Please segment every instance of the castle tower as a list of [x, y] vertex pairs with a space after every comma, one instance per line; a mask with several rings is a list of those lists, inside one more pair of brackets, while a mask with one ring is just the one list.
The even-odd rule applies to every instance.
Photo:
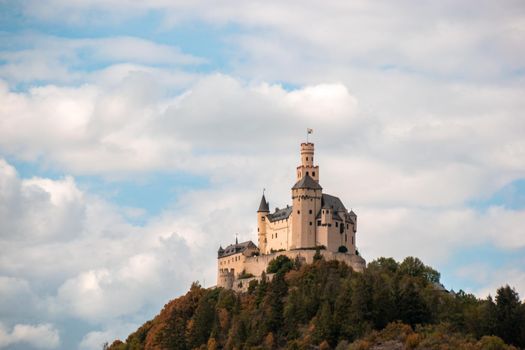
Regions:
[[311, 177], [317, 182], [319, 182], [319, 171], [318, 166], [314, 166], [314, 144], [309, 142], [301, 144], [301, 164], [297, 168], [297, 181], [301, 180], [305, 175], [309, 175]]
[[263, 193], [257, 214], [257, 219], [258, 241], [258, 246], [262, 254], [266, 254], [266, 242], [267, 244], [266, 229], [267, 225], [266, 222], [267, 218], [266, 218], [269, 213], [269, 204], [266, 200]]
[[316, 216], [321, 208], [322, 188], [319, 184], [319, 175], [318, 166], [314, 166], [313, 162], [314, 152], [314, 143], [301, 143], [301, 165], [297, 167], [297, 175], [298, 181], [292, 188], [292, 199], [293, 203], [292, 222], [292, 233], [290, 249], [306, 248], [310, 248], [317, 245], [316, 229], [317, 224]]

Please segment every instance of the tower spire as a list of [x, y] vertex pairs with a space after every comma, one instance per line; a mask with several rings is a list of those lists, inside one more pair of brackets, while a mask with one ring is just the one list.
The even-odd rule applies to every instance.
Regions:
[[266, 201], [264, 193], [264, 188], [263, 190], [263, 194], [261, 198], [260, 204], [258, 209], [257, 212], [269, 212], [269, 203]]

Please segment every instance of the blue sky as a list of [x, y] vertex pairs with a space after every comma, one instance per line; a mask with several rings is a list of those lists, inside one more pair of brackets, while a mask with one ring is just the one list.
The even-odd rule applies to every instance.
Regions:
[[185, 292], [195, 279], [208, 286], [215, 283], [216, 247], [232, 242], [235, 238], [256, 240], [255, 213], [263, 187], [272, 208], [288, 205], [300, 148], [307, 127], [312, 128], [323, 190], [338, 197], [358, 214], [357, 247], [365, 258], [417, 256], [440, 271], [446, 288], [463, 289], [484, 298], [506, 282], [525, 296], [525, 201], [524, 36], [525, 7], [520, 1], [490, 2], [447, 1], [434, 4], [415, 4], [402, 1], [357, 2], [224, 2], [212, 5], [198, 2], [158, 1], [153, 4], [124, 1], [0, 1], [0, 309], [0, 348], [99, 349], [104, 342], [124, 337], [156, 314], [167, 301]]

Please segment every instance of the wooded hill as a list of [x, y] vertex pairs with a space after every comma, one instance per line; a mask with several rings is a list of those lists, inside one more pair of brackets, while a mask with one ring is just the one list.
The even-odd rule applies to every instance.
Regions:
[[347, 265], [334, 261], [325, 261], [319, 256], [313, 264], [302, 265], [282, 256], [269, 265], [269, 272], [274, 272], [272, 281], [252, 282], [247, 293], [238, 293], [220, 288], [205, 289], [194, 283], [187, 294], [169, 302], [153, 320], [147, 322], [124, 341], [117, 340], [107, 348], [113, 350], [158, 349], [273, 349], [277, 348], [302, 349], [317, 347], [324, 349], [511, 349], [515, 347], [525, 347], [525, 307], [512, 287], [506, 286], [498, 289], [495, 298], [479, 299], [462, 291], [455, 293], [444, 290], [439, 284], [440, 274], [416, 258], [408, 257], [401, 264], [390, 258], [381, 258], [370, 263], [362, 274], [354, 272]]

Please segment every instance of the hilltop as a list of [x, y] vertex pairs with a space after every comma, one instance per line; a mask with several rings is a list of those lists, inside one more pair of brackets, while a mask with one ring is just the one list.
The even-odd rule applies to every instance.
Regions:
[[479, 299], [462, 291], [456, 293], [447, 291], [440, 285], [440, 273], [411, 256], [399, 263], [390, 258], [381, 258], [370, 263], [362, 273], [356, 273], [346, 264], [317, 257], [312, 264], [302, 264], [282, 256], [269, 265], [268, 274], [260, 282], [252, 280], [247, 292], [241, 293], [221, 288], [204, 289], [195, 282], [186, 294], [169, 302], [157, 316], [129, 335], [125, 342], [118, 340], [106, 348], [113, 350], [149, 349], [251, 349], [272, 349], [276, 348], [305, 349], [310, 347], [348, 349], [512, 349], [525, 346], [525, 307], [512, 287], [505, 286], [498, 289], [495, 298]]

